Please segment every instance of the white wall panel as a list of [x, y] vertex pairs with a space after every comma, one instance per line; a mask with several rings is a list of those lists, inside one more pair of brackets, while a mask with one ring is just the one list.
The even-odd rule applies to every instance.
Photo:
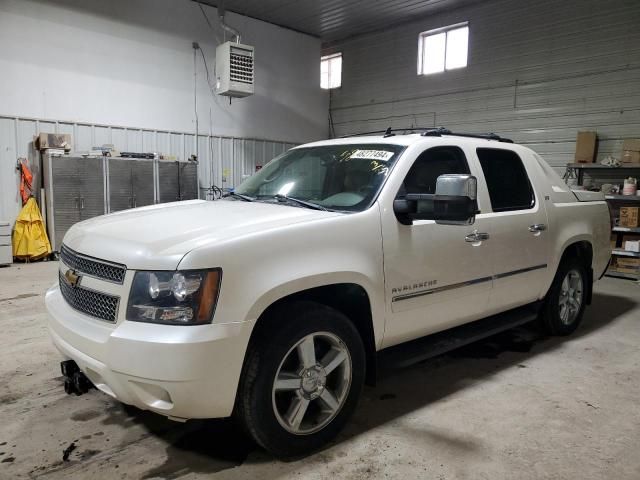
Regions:
[[[330, 110], [336, 135], [397, 127], [422, 126], [444, 126], [453, 130], [473, 132], [495, 132], [532, 147], [559, 170], [574, 157], [576, 132], [580, 130], [597, 130], [599, 138], [598, 160], [609, 154], [619, 155], [623, 137], [640, 137], [640, 2], [636, 0], [573, 0], [561, 2], [553, 0], [533, 0], [526, 2], [494, 0], [466, 6], [383, 31], [357, 37], [327, 46], [322, 53], [327, 54], [339, 51], [343, 53], [342, 88], [331, 91]], [[469, 20], [469, 60], [467, 68], [426, 76], [418, 76], [416, 64], [419, 32]]]
[[[75, 129], [75, 133], [72, 139], [74, 142], [74, 151], [87, 151], [91, 150], [92, 146], [96, 144], [92, 125], [84, 125], [78, 124]], [[51, 132], [51, 129], [44, 128], [40, 131], [47, 132]]]
[[16, 148], [17, 148], [17, 156], [22, 157], [29, 158], [30, 151], [33, 147], [33, 137], [37, 134], [38, 126], [36, 121], [30, 120], [17, 120], [17, 129], [16, 140], [27, 139], [28, 142], [18, 141]]
[[[110, 128], [111, 136], [111, 143], [115, 145], [119, 145], [119, 151], [131, 151], [128, 146], [128, 142], [127, 133], [128, 133], [125, 129], [121, 128]], [[96, 137], [94, 145], [98, 146], [101, 144]]]
[[[223, 37], [216, 9], [203, 5], [212, 27], [208, 25], [197, 3], [190, 0], [0, 0], [0, 115], [16, 117], [53, 118], [72, 122], [127, 126], [178, 132], [194, 131], [194, 64], [192, 42], [199, 42], [212, 76], [216, 49]], [[256, 75], [255, 95], [229, 103], [226, 99], [214, 98], [207, 83], [204, 63], [199, 51], [197, 57], [197, 80], [199, 133], [239, 137], [255, 136], [293, 142], [303, 142], [326, 138], [327, 95], [319, 86], [320, 39], [228, 12], [227, 22], [242, 32], [243, 41], [256, 47], [255, 67]]]
[[[171, 155], [182, 161], [188, 159], [195, 151], [194, 135], [190, 133], [156, 131], [97, 125], [15, 118], [0, 116], [0, 219], [14, 220], [19, 211], [21, 204], [18, 191], [19, 175], [15, 168], [18, 157], [26, 157], [34, 175], [34, 185], [40, 185], [40, 156], [33, 146], [33, 136], [40, 131], [51, 133], [72, 133], [72, 142], [81, 148], [73, 148], [76, 153], [86, 152], [93, 147], [112, 143], [117, 151], [154, 152], [164, 155]], [[199, 163], [198, 167], [200, 194], [201, 198], [206, 198], [206, 190], [213, 185], [226, 189], [233, 188], [240, 183], [244, 175], [250, 175], [255, 172], [255, 165], [261, 165], [295, 145], [291, 143], [253, 139], [198, 135]]]
[[133, 130], [129, 129], [127, 132], [127, 150], [134, 152], [143, 152], [142, 139], [142, 130]]
[[19, 176], [16, 170], [16, 163], [18, 155], [16, 145], [16, 127], [17, 120], [12, 118], [0, 118], [0, 193], [0, 219], [3, 220], [13, 221], [17, 212], [17, 207], [20, 203], [18, 190], [19, 180]]
[[113, 144], [112, 137], [112, 130], [110, 127], [102, 126], [95, 126], [94, 131], [94, 141], [93, 146], [99, 146]]
[[74, 125], [73, 123], [69, 123], [59, 122], [57, 125], [57, 133], [66, 134], [70, 134], [72, 137], [72, 142], [73, 140], [74, 129]]

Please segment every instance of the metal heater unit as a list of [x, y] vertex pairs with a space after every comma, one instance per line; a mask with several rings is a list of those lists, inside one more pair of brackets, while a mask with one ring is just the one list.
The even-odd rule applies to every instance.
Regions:
[[254, 47], [252, 46], [231, 42], [227, 42], [218, 46], [216, 50], [216, 94], [232, 97], [245, 97], [254, 94]]

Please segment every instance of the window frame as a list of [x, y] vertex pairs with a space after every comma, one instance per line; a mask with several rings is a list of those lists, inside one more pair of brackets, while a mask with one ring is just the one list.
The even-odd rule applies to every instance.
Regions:
[[471, 164], [467, 155], [463, 149], [459, 146], [455, 145], [433, 145], [419, 153], [411, 164], [407, 172], [404, 176], [396, 194], [394, 199], [401, 199], [405, 197], [408, 193], [401, 194], [401, 190], [406, 189], [405, 182], [412, 170], [415, 165], [424, 155], [433, 150], [448, 149], [457, 151], [457, 154], [461, 155], [466, 165], [467, 173], [472, 175]]
[[[303, 151], [326, 147], [353, 147], [357, 149], [379, 148], [390, 147], [397, 149], [396, 156], [379, 186], [372, 196], [367, 204], [363, 205], [361, 209], [352, 209], [351, 207], [341, 208], [326, 206], [328, 210], [347, 214], [364, 212], [369, 209], [375, 204], [386, 187], [387, 183], [393, 174], [397, 166], [402, 160], [409, 146], [396, 143], [379, 143], [377, 142], [369, 143], [365, 141], [366, 137], [363, 137], [363, 142], [354, 142], [342, 144], [334, 144], [311, 146], [307, 146], [303, 145], [292, 148], [275, 157], [262, 167], [266, 168], [269, 164], [278, 160], [282, 157], [296, 151]], [[249, 193], [241, 190], [242, 185], [258, 172], [247, 178], [236, 187], [235, 192], [253, 195]], [[256, 201], [264, 201], [262, 198]]]
[[[535, 190], [533, 187], [529, 174], [521, 156], [514, 150], [506, 148], [484, 147], [476, 147], [475, 152], [483, 179], [486, 186], [489, 203], [492, 212], [496, 213], [524, 211], [533, 209], [537, 204], [537, 199]], [[489, 150], [503, 152], [508, 152], [515, 156], [523, 170], [527, 181], [528, 189], [531, 199], [529, 206], [525, 207], [520, 206], [500, 208], [496, 209], [491, 198], [490, 189], [486, 174], [483, 167], [479, 152], [481, 150]]]
[[[464, 66], [451, 68], [446, 67], [448, 32], [465, 27], [470, 31], [470, 22], [468, 21], [458, 23], [422, 32], [419, 34], [418, 51], [417, 74], [420, 76], [425, 76], [443, 73], [448, 71], [461, 69], [468, 67], [469, 39], [467, 36], [467, 49], [466, 62]], [[423, 72], [424, 67], [425, 47], [425, 39], [431, 36], [435, 35], [445, 33], [444, 60], [443, 70], [435, 72]]]
[[[343, 56], [343, 52], [336, 52], [331, 54], [321, 56], [320, 88], [324, 90], [333, 90], [342, 87], [342, 76]], [[340, 68], [339, 85], [331, 88], [331, 60], [336, 58], [340, 58]], [[322, 86], [322, 62], [327, 62], [328, 69], [327, 80], [327, 86], [326, 88]]]

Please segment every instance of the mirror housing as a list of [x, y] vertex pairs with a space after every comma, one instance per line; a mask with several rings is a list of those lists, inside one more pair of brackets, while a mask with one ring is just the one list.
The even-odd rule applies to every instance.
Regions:
[[438, 177], [435, 194], [408, 194], [403, 198], [394, 199], [394, 211], [400, 223], [410, 226], [414, 220], [434, 220], [440, 224], [467, 225], [474, 224], [475, 216], [478, 212], [477, 199], [477, 178], [471, 175], [446, 174]]

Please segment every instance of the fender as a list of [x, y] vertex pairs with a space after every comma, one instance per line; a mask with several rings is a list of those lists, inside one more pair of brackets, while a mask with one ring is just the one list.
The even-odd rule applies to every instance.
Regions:
[[253, 327], [269, 306], [287, 297], [310, 289], [340, 284], [354, 284], [363, 288], [367, 295], [370, 303], [371, 309], [372, 326], [375, 339], [376, 348], [380, 348], [384, 329], [384, 303], [379, 301], [380, 293], [376, 291], [375, 285], [371, 280], [361, 273], [352, 271], [342, 271], [309, 275], [275, 286], [261, 295], [254, 303], [250, 309], [245, 320], [250, 321]]
[[593, 238], [589, 235], [584, 234], [572, 237], [564, 242], [561, 249], [558, 249], [559, 254], [553, 259], [553, 263], [549, 265], [549, 272], [550, 276], [545, 283], [544, 294], [549, 290], [560, 264], [562, 258], [568, 250], [574, 245], [582, 243], [585, 243], [591, 246], [592, 253], [591, 264], [587, 266], [587, 273], [588, 279], [586, 287], [586, 303], [591, 304], [592, 293], [594, 278], [594, 263], [595, 259], [593, 256]]

